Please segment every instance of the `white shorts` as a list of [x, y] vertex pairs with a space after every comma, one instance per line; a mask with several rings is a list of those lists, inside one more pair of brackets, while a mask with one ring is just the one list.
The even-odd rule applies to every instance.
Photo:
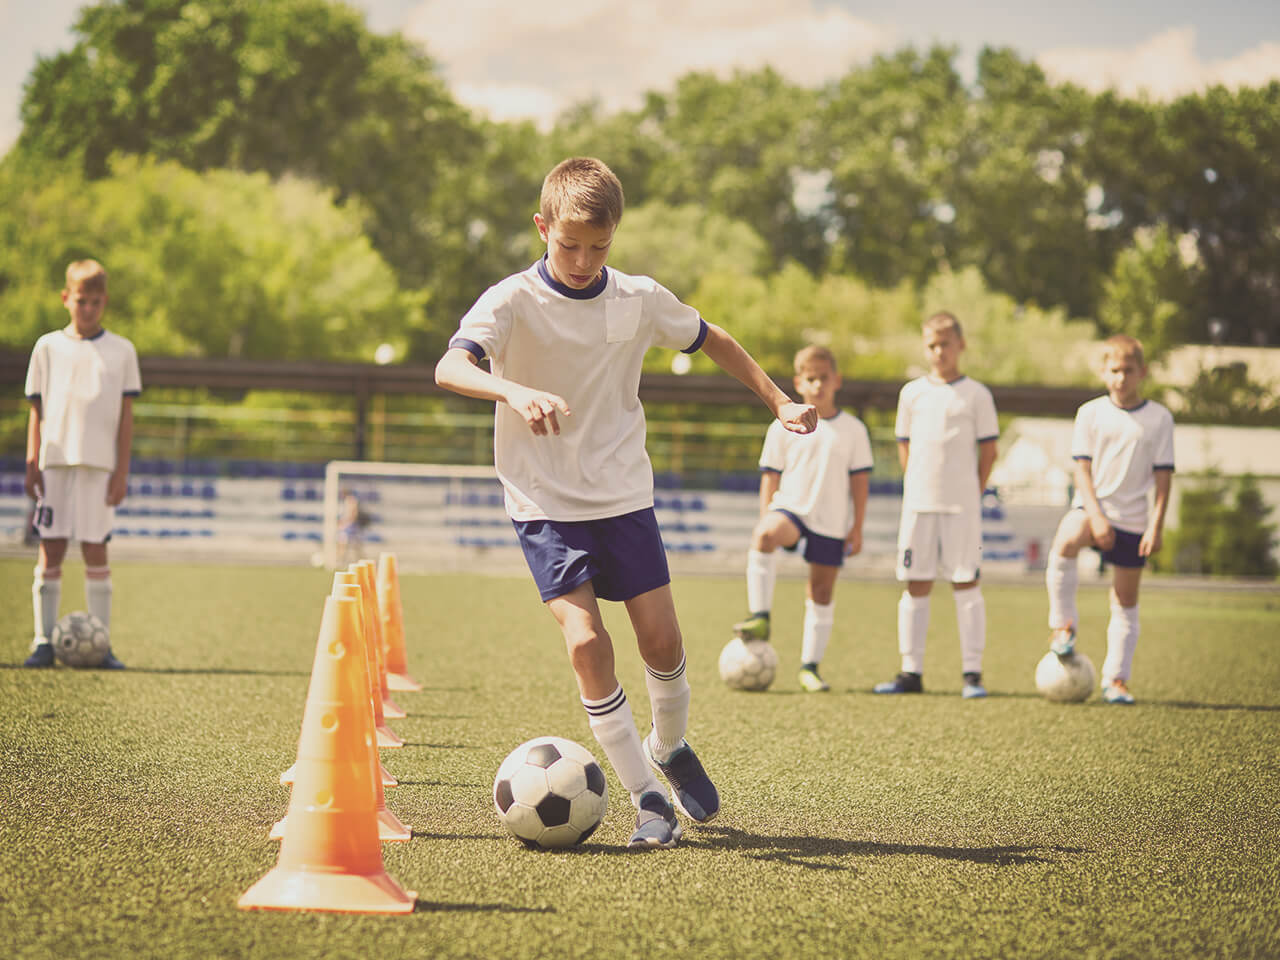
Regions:
[[969, 582], [978, 579], [982, 552], [981, 511], [970, 511], [963, 513], [904, 512], [900, 526], [896, 574], [899, 581], [928, 581], [943, 579], [955, 583]]
[[110, 536], [114, 521], [114, 508], [106, 504], [110, 471], [92, 467], [48, 467], [43, 470], [44, 496], [38, 500], [32, 521], [41, 539], [67, 539], [87, 543], [104, 543]]

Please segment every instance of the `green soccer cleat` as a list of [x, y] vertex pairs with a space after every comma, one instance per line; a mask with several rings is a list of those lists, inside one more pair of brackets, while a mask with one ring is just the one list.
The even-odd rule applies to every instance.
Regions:
[[769, 616], [755, 615], [734, 625], [733, 628], [735, 635], [745, 642], [761, 640], [766, 641], [770, 639], [770, 620]]
[[805, 691], [813, 693], [830, 691], [830, 685], [823, 680], [818, 673], [816, 666], [805, 665], [798, 673], [798, 680], [800, 685]]

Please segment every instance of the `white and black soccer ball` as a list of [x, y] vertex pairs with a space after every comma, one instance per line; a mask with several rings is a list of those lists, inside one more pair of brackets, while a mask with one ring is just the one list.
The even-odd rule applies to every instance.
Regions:
[[78, 668], [90, 668], [99, 666], [109, 653], [109, 634], [106, 625], [95, 615], [79, 611], [67, 614], [58, 620], [51, 631], [50, 640], [55, 657], [65, 665]]
[[1060, 657], [1050, 650], [1038, 663], [1035, 673], [1036, 687], [1045, 698], [1054, 702], [1081, 702], [1089, 697], [1096, 682], [1096, 672], [1092, 661], [1082, 652], [1077, 651], [1065, 657]]
[[776, 675], [778, 660], [776, 651], [767, 640], [745, 640], [735, 636], [723, 649], [719, 658], [719, 672], [722, 680], [729, 688], [752, 691], [764, 691], [770, 686]]
[[515, 748], [500, 765], [493, 786], [494, 805], [499, 819], [510, 834], [531, 847], [562, 848], [584, 842], [599, 825], [607, 808], [607, 786], [604, 772], [591, 753], [579, 744], [563, 738], [547, 736], [528, 741]]

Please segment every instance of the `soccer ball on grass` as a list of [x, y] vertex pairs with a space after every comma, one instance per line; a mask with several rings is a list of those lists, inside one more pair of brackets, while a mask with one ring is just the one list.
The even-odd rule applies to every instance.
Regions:
[[1050, 650], [1038, 663], [1035, 673], [1036, 687], [1045, 698], [1054, 702], [1081, 702], [1088, 698], [1096, 681], [1096, 673], [1093, 663], [1085, 654], [1078, 651], [1062, 658]]
[[547, 736], [528, 741], [515, 748], [500, 765], [494, 781], [493, 796], [497, 815], [507, 831], [530, 847], [561, 848], [581, 843], [591, 835], [600, 823], [607, 808], [607, 787], [604, 772], [591, 753], [579, 744], [563, 738]]
[[752, 691], [762, 691], [767, 689], [775, 678], [778, 662], [776, 651], [767, 640], [753, 640], [747, 641], [735, 636], [723, 649], [719, 658], [719, 671], [722, 680], [729, 688]]
[[65, 665], [78, 668], [90, 668], [99, 666], [110, 651], [108, 628], [98, 617], [92, 614], [76, 611], [67, 614], [57, 621], [49, 636], [55, 657]]

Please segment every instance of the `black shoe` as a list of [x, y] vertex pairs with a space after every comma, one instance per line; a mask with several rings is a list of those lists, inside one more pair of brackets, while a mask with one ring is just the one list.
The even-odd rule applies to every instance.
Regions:
[[48, 668], [54, 666], [55, 660], [52, 645], [47, 642], [39, 642], [34, 645], [31, 653], [24, 662], [23, 666], [29, 668]]
[[980, 672], [971, 671], [963, 673], [963, 678], [962, 697], [966, 699], [979, 699], [987, 696], [987, 692], [982, 683], [982, 678]]
[[892, 694], [923, 693], [922, 675], [917, 673], [899, 672], [893, 681], [879, 683], [873, 688], [873, 692], [879, 694]]
[[122, 670], [126, 669], [126, 665], [121, 662], [110, 650], [107, 655], [97, 667], [98, 669], [111, 670]]

